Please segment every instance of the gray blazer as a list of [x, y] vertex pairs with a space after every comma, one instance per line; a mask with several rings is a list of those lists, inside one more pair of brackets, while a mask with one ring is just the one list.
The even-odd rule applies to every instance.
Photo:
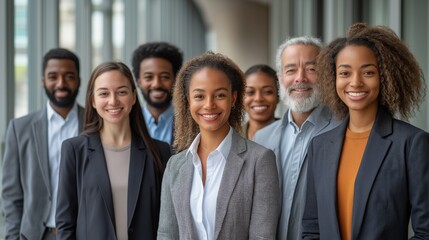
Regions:
[[[3, 208], [5, 220], [5, 239], [41, 239], [46, 229], [45, 225], [49, 215], [51, 204], [51, 197], [48, 142], [48, 132], [47, 109], [45, 108], [22, 117], [12, 120], [9, 125], [6, 136], [6, 143], [2, 169], [2, 194]], [[83, 108], [78, 106], [79, 131], [81, 131], [83, 124]]]
[[[278, 179], [274, 152], [243, 138], [238, 133], [233, 132], [231, 149], [226, 164], [222, 178], [217, 200], [216, 210], [215, 239], [275, 239], [280, 206]], [[165, 171], [162, 185], [160, 219], [158, 231], [158, 239], [196, 239], [193, 228], [193, 223], [190, 208], [190, 198], [193, 174], [194, 168], [191, 155], [186, 155], [187, 149], [170, 158]]]

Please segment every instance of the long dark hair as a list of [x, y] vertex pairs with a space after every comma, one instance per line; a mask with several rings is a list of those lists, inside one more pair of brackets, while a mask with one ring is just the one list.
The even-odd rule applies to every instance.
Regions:
[[[96, 79], [103, 73], [111, 71], [118, 71], [129, 80], [130, 83], [134, 92], [136, 91], [136, 86], [133, 80], [132, 74], [129, 68], [124, 63], [118, 62], [106, 62], [97, 66], [93, 71], [90, 77], [87, 88], [84, 119], [84, 133], [89, 134], [97, 133], [103, 128], [103, 119], [98, 114], [96, 110], [92, 105], [94, 98], [94, 84]], [[131, 110], [129, 117], [131, 130], [141, 138], [153, 157], [153, 160], [157, 170], [161, 173], [163, 172], [163, 168], [160, 151], [157, 145], [150, 136], [149, 134], [143, 118], [142, 111], [139, 101], [136, 101]]]

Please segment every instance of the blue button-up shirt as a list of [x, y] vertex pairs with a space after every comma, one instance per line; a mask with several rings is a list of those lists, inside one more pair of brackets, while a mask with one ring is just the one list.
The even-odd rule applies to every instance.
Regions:
[[158, 140], [163, 141], [171, 145], [173, 140], [173, 136], [174, 114], [174, 109], [172, 105], [171, 105], [159, 116], [158, 121], [158, 123], [155, 122], [155, 118], [152, 115], [147, 108], [143, 108], [143, 113], [146, 125], [148, 130], [151, 137]]

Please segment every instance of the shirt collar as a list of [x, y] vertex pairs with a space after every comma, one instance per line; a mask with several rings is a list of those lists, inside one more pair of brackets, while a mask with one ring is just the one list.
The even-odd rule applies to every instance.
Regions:
[[[307, 126], [307, 122], [313, 125], [317, 125], [317, 124], [321, 118], [323, 107], [323, 106], [319, 104], [310, 114], [304, 122], [301, 127], [302, 129], [306, 124]], [[299, 130], [296, 124], [293, 120], [291, 111], [289, 108], [286, 113], [287, 114], [283, 120], [285, 125], [290, 124], [295, 128], [297, 128], [294, 130]]]
[[[158, 121], [158, 122], [162, 122], [164, 119], [168, 119], [169, 117], [173, 117], [174, 115], [174, 111], [173, 104], [170, 104], [168, 108], [159, 116]], [[155, 120], [153, 116], [150, 111], [149, 111], [147, 107], [143, 107], [143, 114], [145, 119], [147, 123], [153, 123]]]
[[[228, 156], [231, 149], [232, 141], [232, 136], [233, 130], [231, 126], [230, 126], [228, 134], [226, 136], [215, 150], [221, 153], [226, 160]], [[190, 154], [189, 153], [193, 155], [191, 156], [196, 156], [197, 154], [198, 146], [200, 142], [200, 137], [201, 139], [200, 133], [199, 133], [191, 144], [187, 151], [186, 155]]]
[[49, 100], [48, 102], [47, 100], [47, 114], [48, 120], [50, 120], [54, 117], [58, 117], [64, 120], [70, 119], [74, 117], [78, 117], [77, 116], [78, 107], [77, 109], [77, 103], [75, 102], [72, 108], [68, 114], [66, 118], [67, 119], [63, 119], [52, 107]]

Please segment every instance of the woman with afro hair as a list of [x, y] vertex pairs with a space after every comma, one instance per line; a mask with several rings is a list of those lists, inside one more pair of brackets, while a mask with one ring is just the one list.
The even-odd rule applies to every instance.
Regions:
[[409, 118], [424, 98], [425, 86], [423, 74], [417, 62], [406, 46], [392, 30], [386, 27], [370, 27], [359, 22], [350, 28], [346, 37], [336, 39], [323, 49], [317, 63], [318, 79], [322, 100], [343, 122], [340, 126], [313, 139], [308, 151], [309, 168], [306, 205], [303, 220], [303, 239], [355, 239], [375, 240], [384, 239], [408, 239], [408, 226], [410, 219], [414, 233], [412, 239], [429, 239], [429, 137], [428, 133], [403, 121]]

